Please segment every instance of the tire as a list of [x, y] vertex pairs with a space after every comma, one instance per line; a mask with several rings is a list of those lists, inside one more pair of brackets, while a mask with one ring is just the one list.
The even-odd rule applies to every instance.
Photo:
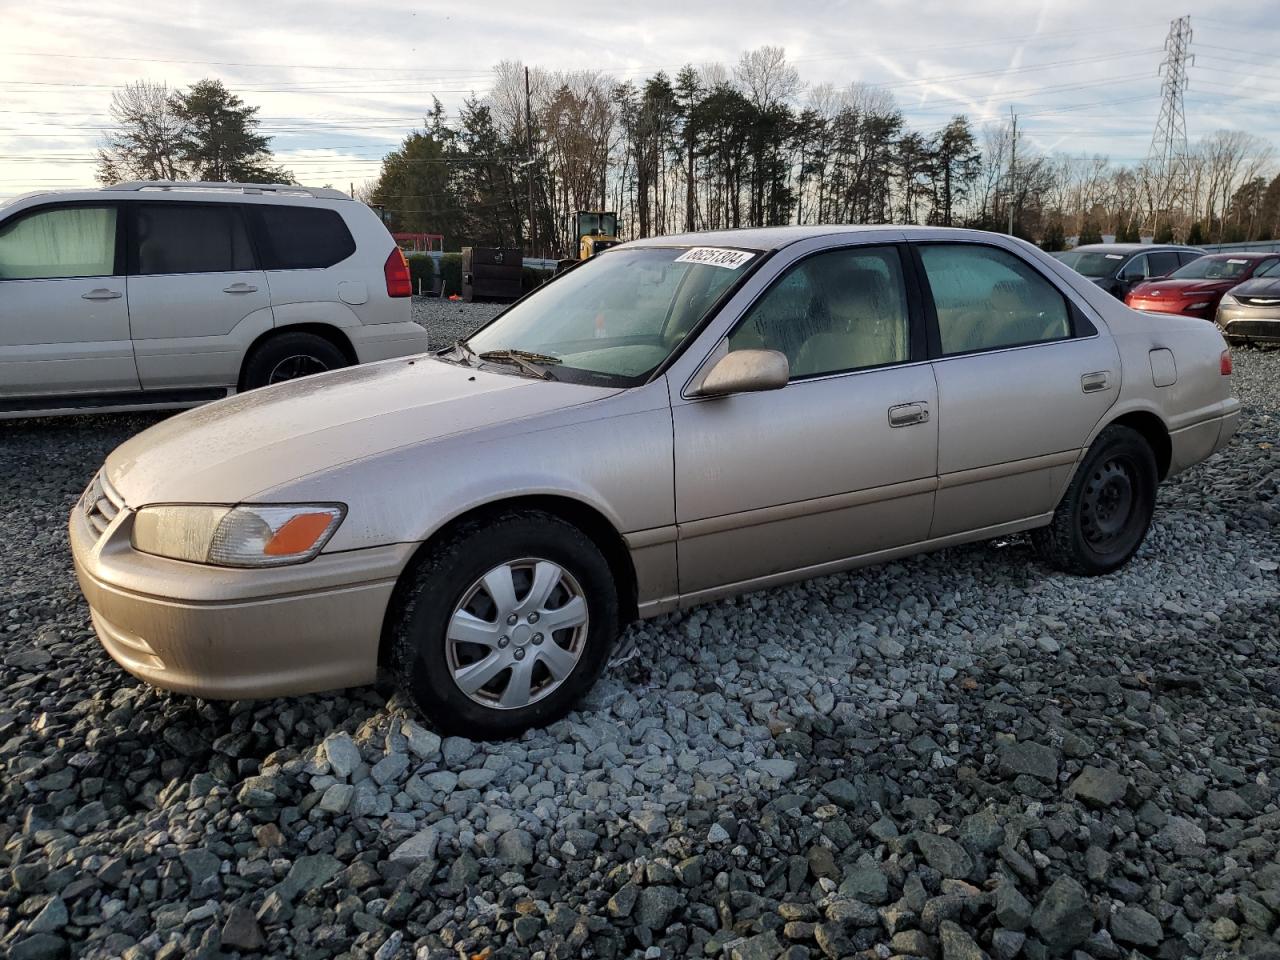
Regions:
[[[554, 515], [532, 510], [510, 510], [491, 518], [463, 524], [427, 553], [402, 579], [389, 610], [386, 660], [396, 685], [440, 732], [478, 739], [503, 739], [555, 721], [567, 714], [593, 685], [606, 664], [620, 630], [618, 597], [610, 565], [594, 542], [579, 529]], [[546, 635], [538, 631], [537, 623], [571, 623]], [[508, 601], [500, 602], [504, 583], [512, 587]], [[556, 577], [544, 603], [536, 599]], [[467, 637], [478, 637], [484, 642], [466, 642]]]
[[1110, 573], [1126, 563], [1139, 548], [1150, 528], [1158, 483], [1156, 458], [1144, 437], [1132, 428], [1114, 425], [1103, 430], [1092, 444], [1047, 527], [1031, 531], [1032, 544], [1043, 559], [1063, 571], [1090, 577]]
[[299, 331], [276, 334], [254, 348], [244, 364], [240, 389], [248, 390], [303, 376], [348, 366], [349, 362], [345, 354], [331, 342], [315, 334]]

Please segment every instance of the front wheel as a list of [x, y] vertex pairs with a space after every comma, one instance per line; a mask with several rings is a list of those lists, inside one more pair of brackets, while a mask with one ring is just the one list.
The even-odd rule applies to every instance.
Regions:
[[538, 511], [512, 511], [458, 528], [427, 555], [400, 585], [389, 625], [389, 659], [396, 683], [440, 731], [480, 739], [508, 737], [563, 717], [591, 687], [603, 669], [619, 629], [618, 599], [610, 567], [596, 544], [581, 531], [560, 518]]
[[1115, 424], [1103, 430], [1095, 440], [1062, 499], [1049, 526], [1032, 531], [1031, 540], [1042, 559], [1067, 572], [1092, 576], [1111, 572], [1126, 563], [1138, 549], [1150, 528], [1159, 476], [1151, 447], [1138, 431]]
[[241, 389], [253, 389], [347, 366], [348, 359], [334, 344], [320, 336], [303, 331], [278, 333], [255, 348], [244, 364]]

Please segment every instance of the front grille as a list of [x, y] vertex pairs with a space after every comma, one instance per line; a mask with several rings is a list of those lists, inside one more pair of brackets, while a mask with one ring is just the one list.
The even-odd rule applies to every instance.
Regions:
[[1251, 338], [1280, 340], [1280, 321], [1254, 320], [1236, 320], [1227, 322], [1225, 331], [1228, 336]]
[[1237, 296], [1236, 298], [1239, 302], [1250, 306], [1267, 307], [1273, 307], [1280, 311], [1280, 298], [1275, 297], [1249, 296]]
[[82, 496], [81, 507], [87, 520], [100, 536], [104, 533], [124, 505], [123, 499], [117, 494], [100, 470]]

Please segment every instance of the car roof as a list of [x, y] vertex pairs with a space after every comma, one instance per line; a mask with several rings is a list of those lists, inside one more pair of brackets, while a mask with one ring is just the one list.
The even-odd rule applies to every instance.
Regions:
[[1224, 251], [1210, 253], [1205, 255], [1205, 259], [1239, 259], [1258, 260], [1280, 256], [1280, 252], [1252, 251], [1230, 252]]
[[1066, 252], [1089, 252], [1098, 251], [1102, 252], [1125, 253], [1143, 252], [1169, 250], [1187, 251], [1202, 253], [1202, 251], [1195, 247], [1181, 244], [1152, 244], [1130, 243], [1101, 243], [1078, 246]]
[[34, 200], [61, 201], [145, 200], [196, 201], [225, 200], [269, 202], [277, 198], [292, 203], [320, 200], [351, 200], [347, 194], [332, 188], [314, 188], [291, 184], [265, 184], [169, 181], [136, 181], [94, 188], [90, 187], [61, 190], [44, 190], [30, 192], [7, 200], [2, 206], [7, 207], [22, 205]]
[[656, 246], [718, 246], [771, 251], [778, 250], [795, 243], [817, 237], [891, 233], [907, 239], [989, 239], [993, 234], [987, 231], [956, 228], [893, 224], [851, 225], [829, 224], [825, 225], [795, 225], [768, 227], [756, 227], [663, 235], [629, 241], [619, 247]]

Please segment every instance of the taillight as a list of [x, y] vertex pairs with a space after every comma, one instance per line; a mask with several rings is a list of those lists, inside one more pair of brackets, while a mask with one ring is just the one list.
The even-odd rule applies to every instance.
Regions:
[[1233, 365], [1229, 349], [1222, 351], [1220, 357], [1220, 374], [1223, 376], [1231, 376], [1233, 372]]
[[388, 297], [397, 298], [408, 297], [412, 295], [412, 281], [409, 266], [403, 253], [397, 246], [389, 255], [384, 265], [384, 272]]

